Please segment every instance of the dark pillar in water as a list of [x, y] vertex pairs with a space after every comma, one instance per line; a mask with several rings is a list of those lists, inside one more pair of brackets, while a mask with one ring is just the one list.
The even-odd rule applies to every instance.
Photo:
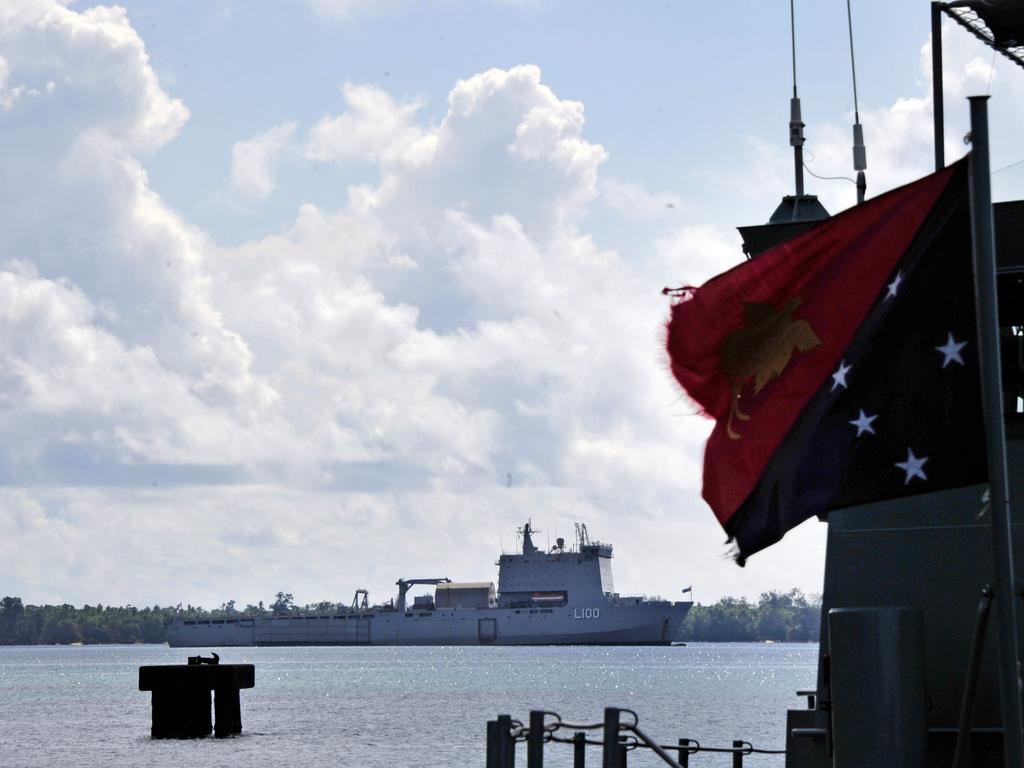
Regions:
[[[139, 668], [139, 690], [152, 691], [152, 718], [151, 735], [153, 739], [202, 737], [214, 733], [218, 738], [242, 733], [239, 689], [255, 687], [254, 665], [248, 664], [230, 664], [192, 663], [187, 665], [144, 666]], [[215, 725], [211, 718], [211, 693], [214, 693]]]
[[[224, 687], [215, 690], [215, 696], [214, 700], [216, 727], [215, 736], [222, 737], [240, 734], [242, 730], [240, 711], [240, 694], [238, 688]], [[207, 703], [207, 712], [210, 707]]]
[[210, 702], [210, 691], [165, 690], [152, 690], [152, 716], [151, 737], [155, 739], [176, 738], [194, 738], [206, 736], [213, 732]]

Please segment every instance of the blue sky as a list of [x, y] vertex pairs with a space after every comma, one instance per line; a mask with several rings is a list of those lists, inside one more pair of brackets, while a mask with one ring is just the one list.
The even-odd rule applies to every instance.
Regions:
[[[344, 19], [326, 19], [297, 3], [126, 3], [145, 42], [155, 71], [189, 106], [192, 116], [178, 139], [145, 163], [164, 196], [222, 238], [244, 238], [252, 233], [252, 222], [234, 220], [208, 198], [196, 199], [195, 188], [212, 189], [227, 175], [230, 145], [256, 128], [291, 120], [307, 125], [341, 107], [340, 82], [373, 83], [398, 96], [423, 99], [422, 117], [432, 122], [444, 116], [447, 93], [456, 80], [490, 68], [530, 64], [540, 65], [545, 83], [563, 98], [584, 102], [588, 134], [610, 151], [604, 171], [615, 177], [643, 179], [652, 189], [678, 190], [696, 171], [726, 174], [742, 173], [742, 147], [721, 140], [725, 135], [785, 136], [791, 81], [788, 14], [785, 3], [744, 2], [708, 4], [697, 13], [685, 3], [620, 4], [461, 2], [393, 2], [356, 4]], [[805, 2], [799, 9], [799, 78], [807, 122], [853, 110], [844, 6]], [[893, 102], [909, 84], [890, 77], [894, 66], [916, 75], [920, 46], [908, 46], [897, 30], [922, 26], [916, 4], [859, 3], [860, 90], [876, 104]], [[267, 208], [274, 224], [286, 226], [301, 201], [336, 203], [345, 183], [337, 174], [307, 173], [281, 189]], [[346, 169], [349, 180], [373, 178], [371, 165]], [[720, 208], [716, 201], [708, 206], [711, 215]], [[720, 212], [723, 223], [735, 213]]]
[[[529, 516], [545, 536], [568, 535], [576, 519], [615, 544], [618, 590], [674, 597], [691, 582], [698, 600], [791, 588], [820, 592], [825, 526], [809, 522], [740, 570], [727, 559], [721, 530], [699, 496], [701, 449], [709, 427], [685, 402], [669, 378], [662, 350], [663, 285], [700, 282], [741, 260], [735, 226], [764, 222], [793, 184], [787, 125], [791, 82], [788, 2], [637, 3], [362, 0], [272, 2], [128, 2], [116, 7], [15, 0], [0, 13], [0, 135], [9, 151], [0, 175], [0, 513], [0, 591], [34, 602], [251, 603], [285, 589], [300, 601], [346, 600], [357, 586], [386, 601], [397, 577], [493, 578], [496, 553]], [[861, 118], [867, 135], [869, 195], [931, 170], [928, 2], [853, 3]], [[852, 99], [845, 2], [797, 2], [798, 75], [811, 168], [824, 176], [849, 175]], [[946, 29], [947, 157], [963, 153], [967, 94], [992, 91], [993, 166], [1019, 161], [1024, 77], [958, 30]], [[807, 179], [833, 213], [853, 203], [852, 183]], [[996, 198], [1020, 196], [1024, 165], [994, 175]]]

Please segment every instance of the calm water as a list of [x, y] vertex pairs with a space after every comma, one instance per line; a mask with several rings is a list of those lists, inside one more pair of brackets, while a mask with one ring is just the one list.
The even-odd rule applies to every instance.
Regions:
[[[255, 663], [256, 688], [242, 692], [243, 736], [227, 740], [150, 741], [150, 694], [137, 691], [137, 667], [145, 664], [183, 663], [189, 650], [154, 646], [0, 647], [0, 766], [19, 768], [62, 766], [259, 766], [315, 768], [322, 766], [429, 766], [461, 768], [484, 765], [486, 721], [503, 712], [525, 720], [531, 707], [557, 711], [569, 722], [598, 721], [605, 705], [629, 707], [640, 713], [640, 727], [664, 744], [686, 736], [714, 746], [727, 746], [735, 737], [765, 748], [782, 748], [786, 709], [803, 706], [795, 690], [814, 686], [817, 645], [694, 644], [667, 648], [369, 648], [256, 648], [219, 650], [223, 663]], [[570, 747], [548, 745], [545, 765], [571, 766]], [[729, 765], [729, 758], [703, 753], [690, 761], [695, 768]], [[745, 766], [783, 766], [781, 755], [746, 758]], [[657, 764], [632, 753], [629, 766]], [[594, 748], [587, 765], [600, 765], [599, 749]], [[516, 764], [525, 765], [525, 748], [521, 748]]]

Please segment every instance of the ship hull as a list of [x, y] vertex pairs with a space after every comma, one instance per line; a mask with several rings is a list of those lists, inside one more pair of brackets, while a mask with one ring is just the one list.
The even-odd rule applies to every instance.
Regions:
[[501, 608], [397, 612], [388, 610], [357, 612], [331, 616], [299, 616], [191, 621], [179, 618], [167, 625], [167, 640], [171, 647], [324, 646], [369, 645], [665, 645], [672, 644], [692, 602], [662, 603], [643, 602], [623, 605], [612, 604], [547, 608]]

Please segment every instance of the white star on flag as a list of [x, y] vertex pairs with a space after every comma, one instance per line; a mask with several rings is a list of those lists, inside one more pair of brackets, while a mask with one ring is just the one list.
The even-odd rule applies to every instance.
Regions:
[[857, 437], [859, 437], [865, 432], [872, 434], [876, 434], [872, 426], [872, 422], [877, 419], [877, 415], [866, 415], [863, 409], [860, 408], [858, 418], [849, 422], [852, 425], [857, 427]]
[[902, 272], [898, 271], [894, 279], [887, 286], [888, 291], [883, 301], [887, 301], [897, 295], [898, 289], [902, 280]]
[[928, 461], [928, 457], [916, 457], [910, 447], [908, 447], [908, 457], [906, 461], [896, 463], [895, 466], [905, 471], [906, 475], [905, 481], [905, 485], [910, 483], [911, 479], [917, 477], [923, 480], [927, 481], [927, 477], [923, 469], [923, 465]]
[[851, 369], [852, 366], [845, 364], [845, 360], [841, 360], [839, 367], [836, 372], [832, 374], [833, 384], [830, 391], [834, 391], [838, 386], [842, 386], [844, 389], [847, 388], [846, 375]]
[[965, 365], [960, 352], [967, 343], [966, 341], [962, 342], [956, 342], [951, 332], [949, 331], [946, 344], [935, 348], [935, 349], [943, 354], [944, 358], [942, 368], [947, 367], [950, 362], [955, 362], [961, 365]]

